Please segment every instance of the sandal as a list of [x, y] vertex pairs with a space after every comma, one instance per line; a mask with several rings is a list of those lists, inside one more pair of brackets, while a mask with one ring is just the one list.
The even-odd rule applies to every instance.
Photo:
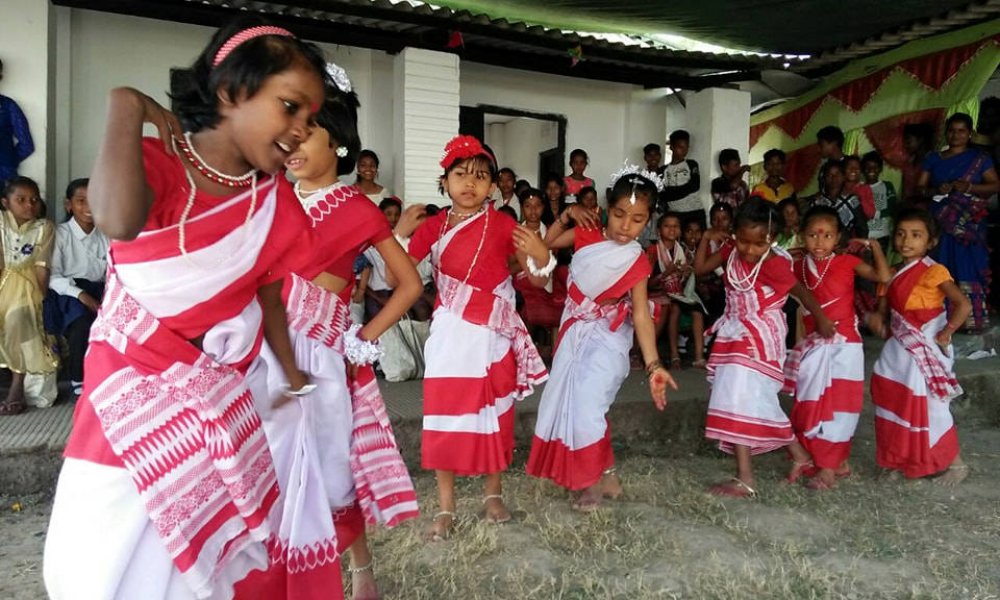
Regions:
[[[435, 542], [439, 542], [447, 540], [450, 537], [451, 531], [454, 525], [455, 513], [451, 511], [441, 511], [432, 516], [432, 523], [428, 533], [429, 541]], [[447, 517], [452, 520], [451, 524], [445, 528], [444, 535], [436, 530], [438, 519], [442, 517]]]
[[[620, 498], [623, 495], [624, 491], [620, 478], [615, 477], [618, 479], [618, 489], [612, 492], [602, 490], [602, 496], [609, 499], [616, 500]], [[617, 467], [610, 467], [602, 472], [602, 480], [604, 476], [617, 475]]]
[[26, 404], [22, 401], [12, 401], [8, 399], [0, 403], [0, 416], [11, 416], [23, 413], [26, 409]]
[[[484, 507], [484, 519], [490, 523], [498, 525], [506, 523], [512, 520], [512, 516], [503, 503], [503, 499], [502, 495], [496, 494], [492, 494], [484, 497], [482, 500]], [[498, 500], [504, 506], [504, 510], [508, 513], [505, 517], [498, 517], [494, 515], [490, 515], [488, 509], [486, 509], [486, 504], [491, 500]]]
[[793, 465], [792, 470], [784, 481], [789, 484], [794, 484], [802, 477], [813, 477], [818, 471], [811, 459], [803, 462], [792, 461]]
[[707, 365], [707, 360], [700, 358], [693, 361], [691, 366], [694, 368], [705, 369]]
[[725, 483], [716, 484], [710, 487], [707, 490], [711, 495], [741, 498], [748, 498], [753, 499], [757, 497], [757, 491], [751, 487], [737, 477], [733, 477]]

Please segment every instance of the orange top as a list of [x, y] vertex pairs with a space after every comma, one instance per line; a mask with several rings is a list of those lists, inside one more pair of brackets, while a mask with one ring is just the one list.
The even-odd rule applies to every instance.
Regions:
[[940, 288], [940, 284], [946, 281], [954, 281], [947, 268], [940, 264], [933, 264], [921, 276], [919, 280], [912, 290], [906, 302], [905, 310], [916, 310], [941, 308], [944, 304], [945, 294]]

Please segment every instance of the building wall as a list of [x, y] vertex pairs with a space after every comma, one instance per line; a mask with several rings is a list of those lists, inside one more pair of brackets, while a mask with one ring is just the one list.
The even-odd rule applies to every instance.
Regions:
[[536, 187], [542, 174], [538, 172], [538, 160], [540, 152], [554, 148], [558, 145], [558, 126], [556, 122], [518, 116], [504, 123], [494, 123], [486, 126], [485, 141], [494, 151], [501, 166], [513, 169], [518, 178], [527, 180]]

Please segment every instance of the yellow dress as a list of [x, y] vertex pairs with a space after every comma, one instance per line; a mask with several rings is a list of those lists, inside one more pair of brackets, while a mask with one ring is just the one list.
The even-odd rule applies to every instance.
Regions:
[[35, 271], [37, 267], [48, 268], [53, 250], [54, 232], [53, 224], [45, 219], [37, 219], [18, 226], [10, 211], [0, 211], [0, 294], [0, 366], [17, 373], [38, 374], [54, 374], [58, 366], [58, 357], [53, 353], [54, 339], [44, 331], [42, 309], [43, 293], [39, 287]]
[[781, 184], [777, 189], [771, 188], [764, 180], [753, 187], [751, 195], [758, 195], [771, 202], [776, 203], [795, 194], [795, 188], [790, 182], [786, 181]]

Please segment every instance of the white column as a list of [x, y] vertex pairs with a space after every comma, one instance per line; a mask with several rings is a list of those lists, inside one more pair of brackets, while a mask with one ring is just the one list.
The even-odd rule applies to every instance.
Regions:
[[707, 210], [711, 206], [710, 181], [721, 174], [718, 164], [718, 156], [720, 151], [726, 148], [736, 148], [745, 165], [748, 159], [750, 106], [751, 96], [748, 92], [718, 88], [708, 88], [687, 97], [686, 120], [691, 139], [689, 157], [698, 162], [701, 174], [701, 198]]
[[[50, 134], [49, 106], [50, 90], [50, 16], [51, 6], [49, 2], [36, 0], [5, 0], [3, 4], [3, 33], [0, 37], [0, 57], [4, 64], [4, 74], [0, 86], [0, 93], [13, 99], [21, 107], [27, 118], [35, 149], [34, 153], [19, 166], [18, 173], [38, 181], [43, 196], [50, 201], [50, 214], [53, 197], [59, 195], [49, 180], [48, 145]], [[57, 198], [60, 207], [62, 198]]]
[[446, 143], [459, 132], [459, 58], [453, 54], [406, 47], [394, 60], [394, 179], [393, 190], [407, 203], [417, 202], [447, 205], [451, 202], [438, 194], [437, 182], [442, 170], [439, 163]]

